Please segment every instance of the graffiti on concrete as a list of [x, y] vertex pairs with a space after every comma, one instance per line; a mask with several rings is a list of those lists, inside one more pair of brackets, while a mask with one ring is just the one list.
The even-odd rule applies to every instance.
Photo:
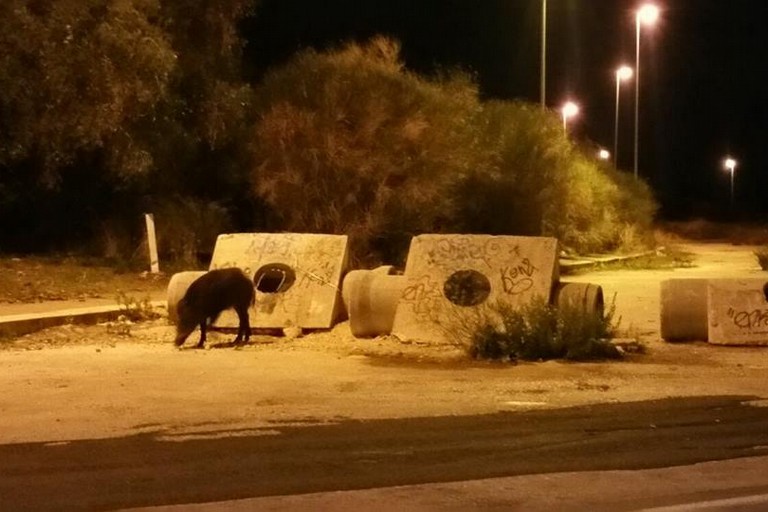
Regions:
[[490, 269], [493, 265], [493, 262], [505, 257], [504, 252], [506, 248], [508, 252], [506, 256], [510, 257], [519, 256], [519, 247], [515, 246], [510, 250], [506, 245], [502, 243], [496, 238], [490, 238], [482, 243], [477, 243], [477, 240], [471, 237], [453, 236], [441, 239], [437, 242], [433, 251], [429, 251], [432, 260], [437, 263], [443, 263], [447, 262], [452, 263], [457, 261], [481, 263]]
[[511, 266], [504, 266], [500, 268], [502, 286], [505, 294], [512, 295], [519, 295], [525, 293], [533, 287], [534, 283], [533, 276], [538, 269], [530, 262], [529, 258], [523, 258], [519, 264]]
[[732, 320], [735, 326], [743, 330], [747, 330], [754, 334], [759, 334], [768, 333], [768, 309], [740, 310], [729, 308], [726, 315]]

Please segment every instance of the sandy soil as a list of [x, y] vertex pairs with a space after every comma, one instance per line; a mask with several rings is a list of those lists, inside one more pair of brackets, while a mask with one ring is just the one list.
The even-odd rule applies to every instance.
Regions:
[[391, 338], [358, 341], [350, 335], [348, 324], [342, 323], [330, 331], [311, 334], [295, 339], [257, 335], [246, 348], [228, 347], [229, 334], [212, 333], [209, 350], [178, 350], [172, 345], [173, 329], [164, 318], [130, 326], [129, 333], [118, 334], [115, 324], [87, 327], [65, 326], [35, 333], [0, 346], [0, 410], [3, 421], [0, 443], [36, 441], [52, 442], [153, 432], [170, 439], [268, 433], [279, 425], [335, 422], [344, 419], [358, 419], [470, 414], [695, 395], [737, 395], [768, 398], [768, 349], [713, 346], [703, 342], [672, 344], [659, 340], [659, 289], [661, 280], [680, 277], [763, 277], [750, 246], [719, 244], [690, 244], [683, 248], [696, 254], [695, 268], [658, 271], [617, 270], [586, 273], [566, 280], [601, 284], [608, 298], [615, 296], [622, 335], [639, 338], [647, 346], [647, 354], [631, 355], [621, 362], [575, 363], [559, 362], [508, 364], [472, 362], [457, 348], [403, 344]]

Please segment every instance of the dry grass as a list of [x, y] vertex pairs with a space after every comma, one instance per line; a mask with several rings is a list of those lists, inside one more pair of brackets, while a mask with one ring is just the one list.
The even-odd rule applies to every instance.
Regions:
[[154, 275], [138, 272], [119, 273], [113, 268], [99, 263], [67, 257], [1, 257], [0, 262], [0, 303], [28, 303], [58, 300], [80, 300], [90, 298], [113, 298], [120, 292], [129, 295], [143, 295], [166, 291], [169, 275]]

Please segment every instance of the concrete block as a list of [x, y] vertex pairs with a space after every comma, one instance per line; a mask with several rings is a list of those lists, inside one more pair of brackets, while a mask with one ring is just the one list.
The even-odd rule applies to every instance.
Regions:
[[497, 302], [508, 304], [516, 308], [538, 297], [548, 301], [554, 284], [559, 279], [558, 242], [555, 238], [476, 235], [420, 235], [412, 239], [404, 274], [405, 282], [395, 315], [393, 334], [404, 340], [415, 340], [437, 344], [454, 342], [451, 338], [457, 326], [469, 316], [476, 316], [479, 310]]
[[708, 339], [707, 304], [708, 293], [707, 288], [709, 279], [703, 278], [692, 278], [688, 279], [670, 279], [661, 282], [660, 291], [660, 322], [661, 336], [664, 340], [671, 341], [696, 340], [704, 341]]
[[[210, 269], [236, 267], [243, 269], [247, 275], [253, 279], [256, 290], [256, 304], [250, 311], [250, 323], [253, 328], [274, 328], [297, 327], [308, 329], [326, 329], [332, 327], [342, 312], [341, 292], [341, 279], [346, 270], [348, 257], [348, 238], [344, 235], [303, 234], [291, 233], [240, 233], [219, 235], [214, 249]], [[215, 327], [238, 327], [237, 315], [231, 310], [221, 315]]]
[[708, 301], [708, 331], [710, 343], [724, 345], [745, 345], [768, 346], [768, 279], [713, 279], [709, 281], [707, 289]]

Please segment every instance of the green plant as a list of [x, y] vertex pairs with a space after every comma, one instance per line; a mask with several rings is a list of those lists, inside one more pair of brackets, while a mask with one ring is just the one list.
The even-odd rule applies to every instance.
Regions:
[[139, 300], [120, 291], [117, 294], [116, 300], [121, 310], [121, 315], [126, 321], [135, 322], [144, 321], [157, 318], [161, 315], [153, 308], [149, 296]]
[[758, 249], [754, 251], [754, 253], [762, 270], [768, 270], [768, 245]]
[[615, 329], [613, 322], [615, 303], [611, 304], [602, 316], [570, 306], [558, 308], [543, 300], [537, 300], [520, 308], [515, 308], [508, 304], [496, 304], [463, 326], [469, 333], [468, 353], [474, 358], [497, 360], [542, 360], [561, 359], [574, 360], [615, 359], [621, 357], [621, 352], [609, 341]]

